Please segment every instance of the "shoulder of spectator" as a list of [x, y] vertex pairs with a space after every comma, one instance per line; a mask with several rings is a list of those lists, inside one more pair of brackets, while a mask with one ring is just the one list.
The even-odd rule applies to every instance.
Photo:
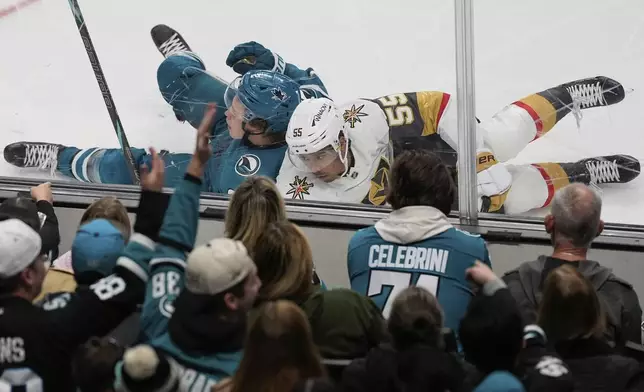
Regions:
[[540, 262], [539, 260], [533, 261], [520, 262], [517, 267], [505, 272], [502, 277], [504, 281], [512, 279], [519, 279], [521, 273], [525, 273], [529, 271], [529, 270], [533, 270], [533, 272], [539, 272], [543, 270], [543, 266], [539, 266]]
[[374, 302], [368, 297], [349, 289], [341, 288], [336, 288], [329, 290], [315, 292], [305, 301], [300, 305], [310, 316], [324, 312], [324, 309], [328, 307], [345, 309], [353, 308], [351, 313], [357, 316], [371, 316], [376, 315], [380, 318], [382, 318], [380, 310]]
[[350, 251], [361, 246], [370, 245], [365, 241], [370, 234], [375, 231], [373, 226], [361, 229], [355, 232], [350, 239], [348, 246], [349, 250]]
[[633, 285], [629, 282], [619, 277], [612, 273], [611, 273], [607, 279], [607, 283], [612, 283], [617, 285], [623, 289], [629, 291], [633, 291], [634, 293]]

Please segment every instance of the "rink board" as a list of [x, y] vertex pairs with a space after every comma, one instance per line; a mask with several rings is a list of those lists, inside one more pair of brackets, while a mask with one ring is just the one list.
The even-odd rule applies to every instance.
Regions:
[[[329, 287], [349, 287], [346, 259], [348, 242], [356, 230], [373, 224], [387, 214], [383, 209], [357, 206], [347, 207], [287, 202], [287, 217], [301, 226], [309, 238], [317, 271]], [[552, 253], [551, 245], [542, 223], [535, 219], [506, 219], [502, 221], [485, 218], [480, 220], [477, 227], [459, 225], [457, 217], [449, 217], [450, 222], [460, 228], [481, 234], [488, 244], [493, 268], [498, 275], [517, 267], [522, 262], [536, 259], [539, 255]], [[629, 279], [629, 277], [644, 276], [644, 265], [641, 261], [641, 255], [644, 250], [644, 230], [620, 225], [608, 225], [603, 233], [595, 242], [589, 254], [590, 259], [596, 260], [613, 269], [614, 273], [632, 283], [640, 298], [644, 297], [644, 281], [640, 279]], [[70, 249], [80, 219], [84, 210], [92, 201], [105, 195], [104, 189], [87, 187], [80, 196], [77, 189], [60, 184], [54, 192], [55, 210], [59, 221], [61, 237], [60, 254]], [[227, 200], [219, 195], [201, 199], [201, 213], [196, 241], [197, 246], [212, 239], [223, 236], [224, 230], [223, 218], [227, 207]], [[109, 194], [116, 195], [130, 211], [130, 219], [134, 219], [138, 203], [139, 194], [123, 187], [110, 187]], [[0, 179], [0, 201], [26, 189], [30, 183], [24, 181], [20, 184], [9, 184]]]

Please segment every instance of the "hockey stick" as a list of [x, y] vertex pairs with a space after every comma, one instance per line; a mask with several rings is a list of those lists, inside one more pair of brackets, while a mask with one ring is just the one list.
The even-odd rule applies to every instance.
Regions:
[[77, 26], [92, 67], [96, 79], [102, 94], [106, 107], [108, 111], [127, 164], [135, 184], [140, 184], [140, 176], [131, 149], [124, 131], [111, 94], [91, 39], [77, 0], [69, 0], [69, 4], [74, 15]]

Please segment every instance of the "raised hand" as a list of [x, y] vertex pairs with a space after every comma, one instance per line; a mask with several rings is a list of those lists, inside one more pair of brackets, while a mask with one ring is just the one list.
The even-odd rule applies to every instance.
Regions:
[[30, 192], [33, 199], [37, 201], [43, 200], [47, 201], [51, 204], [53, 204], [53, 194], [51, 188], [51, 182], [46, 182], [35, 187], [31, 188]]
[[494, 272], [492, 271], [490, 267], [483, 263], [477, 260], [474, 265], [466, 270], [466, 277], [478, 285], [482, 286], [486, 283], [493, 280], [498, 279]]
[[196, 143], [192, 158], [187, 169], [187, 173], [195, 177], [199, 178], [202, 176], [208, 161], [212, 155], [212, 147], [210, 144], [210, 131], [212, 127], [217, 110], [216, 104], [209, 103], [204, 113], [204, 116], [200, 125], [197, 131]]
[[201, 164], [206, 164], [212, 155], [212, 147], [210, 144], [210, 140], [211, 136], [210, 133], [217, 111], [217, 104], [209, 103], [204, 113], [204, 116], [197, 132], [196, 144], [194, 154], [193, 153], [194, 158], [198, 159]]
[[158, 154], [154, 148], [150, 147], [150, 152], [152, 156], [151, 169], [145, 164], [141, 166], [141, 185], [144, 190], [159, 192], [161, 191], [164, 185], [165, 164], [162, 158]]

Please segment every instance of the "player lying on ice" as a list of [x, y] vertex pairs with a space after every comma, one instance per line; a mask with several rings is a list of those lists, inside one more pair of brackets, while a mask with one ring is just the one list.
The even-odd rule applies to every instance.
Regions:
[[[286, 150], [284, 138], [290, 116], [302, 98], [327, 96], [326, 88], [311, 68], [304, 70], [285, 62], [277, 55], [258, 44], [252, 42], [235, 46], [225, 62], [241, 75], [230, 84], [207, 72], [203, 63], [178, 32], [165, 25], [157, 25], [151, 31], [152, 39], [165, 58], [158, 68], [157, 76], [159, 88], [164, 99], [172, 106], [177, 119], [188, 122], [196, 129], [203, 119], [207, 103], [214, 103], [219, 107], [211, 126], [212, 144], [214, 151], [204, 178], [204, 191], [227, 193], [233, 190], [249, 175], [263, 175], [276, 178]], [[83, 182], [111, 184], [133, 184], [122, 149], [106, 149], [97, 147], [85, 149], [42, 142], [18, 142], [5, 146], [4, 159], [15, 166], [57, 170], [63, 174]], [[182, 180], [191, 154], [161, 152], [166, 166], [165, 186], [173, 187]], [[150, 164], [152, 157], [143, 149], [133, 147], [132, 151], [138, 166]]]
[[[455, 115], [456, 103], [448, 93], [425, 91], [391, 95], [375, 99], [359, 99], [340, 105], [324, 98], [305, 100], [295, 110], [287, 131], [288, 152], [277, 178], [277, 186], [285, 196], [295, 199], [333, 201], [384, 205], [390, 165], [394, 156], [401, 150], [422, 148], [436, 152], [450, 165], [456, 165], [457, 125]], [[582, 182], [588, 184], [626, 183], [637, 177], [640, 171], [640, 161], [628, 155], [618, 155], [588, 158], [577, 162], [513, 165], [502, 163], [514, 157], [532, 141], [546, 134], [567, 114], [620, 102], [625, 97], [622, 84], [605, 77], [596, 77], [571, 82], [528, 96], [504, 108], [490, 119], [477, 125], [477, 185], [481, 211], [517, 214], [549, 205], [556, 191], [570, 182]]]
[[[299, 100], [286, 75], [295, 78], [305, 97], [318, 97], [326, 94], [323, 84], [310, 68], [304, 71], [282, 61], [280, 57], [256, 43], [241, 44], [230, 53], [227, 62], [237, 72], [246, 76], [249, 70], [266, 69], [285, 72], [283, 79], [273, 78], [273, 87], [280, 87], [279, 96], [295, 97], [275, 106], [271, 88], [265, 83], [256, 87], [266, 93], [259, 99], [252, 89], [239, 88], [245, 78], [233, 83], [226, 95], [226, 83], [206, 72], [203, 64], [178, 33], [162, 24], [152, 30], [153, 39], [166, 58], [158, 70], [159, 89], [180, 120], [185, 120], [196, 127], [201, 120], [206, 102], [226, 103], [223, 96], [235, 97], [227, 103], [233, 105], [228, 111], [218, 110], [212, 129], [215, 153], [204, 183], [207, 190], [224, 193], [234, 189], [244, 176], [260, 174], [275, 178], [285, 148], [282, 141], [286, 124]], [[289, 132], [291, 157], [284, 162], [278, 182], [286, 195], [293, 198], [383, 204], [389, 164], [394, 154], [390, 151], [381, 151], [384, 145], [393, 144], [395, 151], [410, 148], [425, 148], [438, 153], [448, 164], [455, 165], [456, 122], [454, 116], [455, 104], [448, 94], [439, 91], [390, 95], [374, 100], [357, 100], [336, 109], [344, 121], [337, 124], [324, 141], [302, 140], [320, 130], [305, 124], [300, 136]], [[573, 163], [549, 163], [515, 166], [494, 164], [513, 158], [531, 141], [545, 134], [569, 112], [614, 104], [624, 99], [624, 89], [618, 82], [604, 76], [574, 81], [526, 97], [505, 108], [491, 119], [481, 124], [477, 133], [479, 148], [478, 164], [479, 192], [486, 202], [482, 211], [502, 211], [516, 213], [547, 205], [555, 190], [571, 181], [600, 184], [629, 182], [639, 174], [639, 161], [627, 155], [591, 158]], [[85, 150], [53, 144], [18, 142], [5, 147], [5, 160], [19, 167], [54, 167], [67, 175], [86, 182], [129, 184], [131, 179], [121, 150], [93, 148]], [[187, 156], [167, 153], [163, 156], [167, 166], [167, 186], [173, 186], [181, 175]], [[134, 149], [138, 164], [145, 164], [150, 158], [143, 149]], [[328, 162], [327, 167], [311, 166], [309, 153], [318, 152], [316, 160]], [[243, 137], [231, 143], [229, 134]], [[294, 149], [307, 147], [302, 156]], [[367, 134], [360, 129], [373, 128]]]

